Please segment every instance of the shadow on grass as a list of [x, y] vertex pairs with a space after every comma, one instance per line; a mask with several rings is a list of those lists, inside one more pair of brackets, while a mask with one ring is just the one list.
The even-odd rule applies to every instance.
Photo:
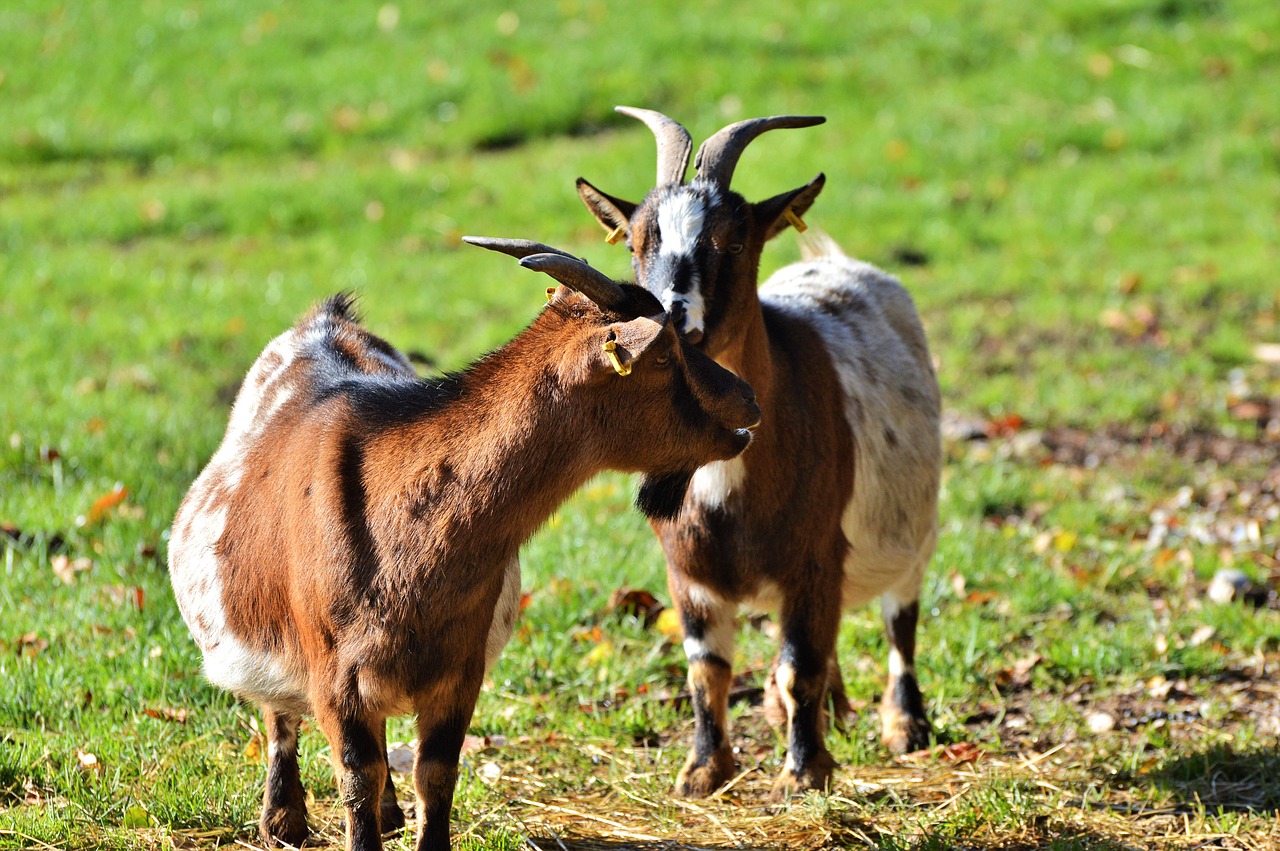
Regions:
[[872, 828], [861, 832], [858, 836], [834, 836], [824, 843], [815, 835], [810, 841], [794, 836], [720, 844], [688, 843], [672, 840], [625, 841], [597, 838], [566, 838], [531, 836], [525, 838], [527, 847], [541, 851], [730, 851], [780, 851], [784, 849], [816, 849], [820, 848], [879, 849], [886, 851], [1134, 851], [1134, 846], [1093, 832], [1070, 828], [1040, 832], [1033, 836], [991, 834], [988, 830], [980, 840], [951, 834], [928, 836], [888, 835]]
[[1178, 757], [1143, 778], [1171, 793], [1181, 805], [1217, 810], [1259, 813], [1280, 813], [1280, 747], [1260, 748], [1239, 752], [1227, 745], [1219, 745], [1200, 752]]

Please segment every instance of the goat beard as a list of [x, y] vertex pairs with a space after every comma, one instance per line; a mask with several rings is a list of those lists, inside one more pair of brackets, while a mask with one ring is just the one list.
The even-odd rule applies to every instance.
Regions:
[[637, 509], [649, 520], [673, 520], [679, 515], [687, 491], [694, 473], [689, 471], [675, 473], [646, 475], [641, 482], [635, 503]]

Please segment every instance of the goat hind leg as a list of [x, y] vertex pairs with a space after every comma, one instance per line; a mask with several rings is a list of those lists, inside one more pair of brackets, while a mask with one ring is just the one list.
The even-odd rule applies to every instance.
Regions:
[[923, 699], [917, 682], [914, 659], [915, 639], [919, 610], [918, 598], [903, 600], [891, 592], [886, 592], [882, 597], [882, 612], [890, 647], [888, 666], [889, 677], [881, 704], [882, 742], [891, 753], [902, 753], [928, 748], [932, 729], [924, 708]]
[[387, 778], [387, 758], [380, 734], [384, 734], [385, 718], [369, 717], [351, 709], [344, 695], [330, 694], [324, 702], [315, 700], [316, 719], [328, 740], [340, 798], [346, 810], [346, 846], [349, 851], [378, 851], [382, 848], [381, 835], [381, 801]]
[[[395, 789], [388, 764], [385, 783], [380, 798], [380, 827], [383, 835], [398, 832], [406, 826], [406, 818], [398, 803]], [[379, 752], [385, 761], [387, 756], [385, 720], [379, 729]]]
[[297, 748], [300, 719], [298, 715], [274, 710], [265, 704], [261, 706], [268, 739], [268, 764], [259, 829], [263, 843], [269, 847], [282, 844], [300, 847], [309, 835], [304, 789], [300, 777]]

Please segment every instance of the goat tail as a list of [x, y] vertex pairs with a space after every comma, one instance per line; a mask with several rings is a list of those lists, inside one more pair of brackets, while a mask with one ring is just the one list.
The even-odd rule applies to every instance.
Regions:
[[809, 228], [798, 236], [802, 260], [810, 260], [825, 257], [846, 257], [845, 252], [833, 238], [821, 229], [810, 225]]

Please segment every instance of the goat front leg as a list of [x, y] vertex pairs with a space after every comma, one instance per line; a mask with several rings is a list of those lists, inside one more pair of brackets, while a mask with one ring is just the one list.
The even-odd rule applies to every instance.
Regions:
[[[820, 728], [823, 733], [827, 731], [828, 716], [836, 729], [842, 733], [846, 731], [850, 714], [849, 703], [837, 657], [834, 652], [828, 662], [828, 674], [827, 695], [823, 702], [823, 710], [820, 720]], [[788, 723], [788, 711], [777, 684], [777, 670], [782, 661], [779, 653], [774, 659], [766, 682], [763, 700], [763, 710], [766, 721], [776, 731], [785, 731]]]
[[387, 760], [385, 746], [381, 744], [385, 731], [385, 718], [369, 717], [352, 705], [356, 693], [353, 675], [350, 679], [350, 689], [345, 693], [334, 691], [314, 701], [317, 722], [328, 740], [340, 798], [346, 810], [346, 835], [348, 851], [378, 851], [382, 848], [381, 835], [381, 802], [387, 782]]
[[450, 846], [450, 817], [457, 779], [461, 749], [483, 678], [484, 659], [478, 657], [467, 674], [449, 678], [415, 698], [415, 709], [417, 713], [418, 745], [414, 769], [417, 823], [416, 851], [447, 851]]
[[297, 748], [300, 719], [299, 715], [278, 711], [263, 703], [261, 708], [268, 740], [268, 764], [259, 829], [263, 843], [269, 847], [281, 844], [300, 847], [309, 835], [304, 789], [300, 777]]
[[889, 751], [896, 754], [928, 748], [932, 729], [926, 714], [916, 676], [914, 660], [915, 640], [919, 609], [918, 594], [905, 601], [890, 591], [882, 595], [882, 612], [890, 647], [888, 663], [888, 681], [881, 704], [882, 742]]
[[833, 655], [840, 610], [838, 597], [818, 590], [831, 587], [815, 580], [799, 585], [783, 603], [781, 615], [782, 643], [775, 675], [777, 691], [785, 709], [788, 729], [788, 752], [784, 767], [774, 784], [772, 795], [775, 799], [783, 799], [796, 792], [808, 790], [827, 790], [836, 764], [823, 741], [825, 722], [823, 708], [828, 689], [829, 667]]
[[722, 599], [712, 592], [700, 586], [672, 580], [671, 584], [675, 604], [681, 616], [684, 635], [683, 645], [688, 661], [688, 681], [695, 722], [694, 747], [678, 776], [675, 789], [677, 795], [688, 797], [705, 797], [733, 778], [735, 768], [728, 727], [728, 697], [732, 679], [732, 662], [736, 628], [736, 604]]

